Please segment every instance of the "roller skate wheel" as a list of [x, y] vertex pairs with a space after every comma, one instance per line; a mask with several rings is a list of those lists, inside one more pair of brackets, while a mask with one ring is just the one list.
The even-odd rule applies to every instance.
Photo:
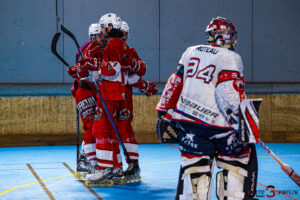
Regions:
[[129, 177], [128, 179], [128, 183], [132, 183], [133, 181], [132, 177]]
[[141, 175], [138, 175], [136, 178], [137, 181], [141, 181]]
[[126, 182], [125, 178], [120, 178], [119, 181], [119, 185], [124, 185]]
[[99, 185], [95, 183], [92, 184], [93, 187], [97, 187]]
[[129, 177], [126, 177], [124, 178], [126, 183], [129, 183], [130, 181]]
[[98, 184], [102, 187], [104, 187], [106, 184], [106, 182], [104, 181], [102, 181]]
[[75, 172], [74, 174], [74, 178], [79, 179], [81, 179], [81, 176], [79, 172]]
[[88, 181], [87, 181], [83, 184], [87, 187], [90, 188], [92, 184], [93, 183], [91, 183]]
[[129, 183], [129, 181], [128, 177], [126, 177], [124, 178], [125, 182], [125, 183]]
[[123, 181], [121, 179], [123, 178], [113, 178], [114, 185], [121, 185], [121, 181]]
[[109, 181], [108, 179], [106, 184], [109, 188], [110, 187], [114, 185], [114, 181], [110, 179]]

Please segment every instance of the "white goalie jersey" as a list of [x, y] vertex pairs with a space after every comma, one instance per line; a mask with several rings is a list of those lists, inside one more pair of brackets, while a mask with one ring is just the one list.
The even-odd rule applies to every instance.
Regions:
[[184, 67], [183, 80], [183, 87], [174, 112], [172, 118], [177, 121], [186, 121], [201, 124], [207, 126], [222, 128], [231, 128], [232, 124], [230, 123], [231, 117], [238, 114], [238, 108], [240, 103], [245, 97], [244, 90], [243, 67], [241, 57], [233, 51], [224, 48], [207, 45], [196, 45], [188, 48], [183, 54], [179, 62]]

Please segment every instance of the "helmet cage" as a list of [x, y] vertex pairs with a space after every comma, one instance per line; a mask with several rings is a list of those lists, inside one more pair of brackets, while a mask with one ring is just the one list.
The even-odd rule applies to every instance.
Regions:
[[215, 18], [214, 17], [208, 26], [207, 25], [206, 31], [207, 39], [208, 43], [214, 46], [218, 46], [226, 48], [231, 49], [233, 50], [235, 45], [237, 41], [237, 33], [234, 26], [233, 25], [230, 21], [225, 18], [219, 17]]

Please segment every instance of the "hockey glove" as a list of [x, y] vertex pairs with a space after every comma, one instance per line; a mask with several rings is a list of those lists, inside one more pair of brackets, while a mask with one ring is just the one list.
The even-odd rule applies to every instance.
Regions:
[[138, 84], [139, 91], [143, 93], [147, 96], [151, 96], [156, 94], [159, 91], [155, 88], [156, 84], [155, 83], [151, 81], [147, 81], [142, 79], [140, 79], [137, 84]]
[[147, 65], [144, 61], [140, 60], [137, 60], [137, 64], [133, 67], [131, 68], [130, 72], [135, 73], [140, 76], [141, 76], [145, 75], [147, 69]]
[[95, 41], [91, 43], [87, 50], [87, 52], [86, 56], [89, 57], [99, 57], [101, 54], [101, 49], [100, 44], [96, 41]]
[[79, 61], [80, 66], [78, 67], [77, 74], [79, 78], [84, 78], [89, 76], [88, 70], [89, 71], [98, 71], [100, 68], [102, 59], [101, 61], [101, 59], [86, 57], [88, 58], [84, 58]]
[[76, 78], [77, 76], [77, 70], [80, 65], [78, 62], [77, 64], [73, 65], [68, 68], [68, 73], [72, 78]]
[[122, 70], [124, 71], [128, 71], [132, 73], [136, 73], [137, 75], [142, 76], [146, 73], [147, 67], [146, 63], [144, 61], [135, 59], [136, 58], [130, 58], [128, 59], [129, 61], [128, 65], [124, 66], [122, 66]]
[[103, 75], [112, 76], [116, 74], [116, 71], [115, 66], [116, 68], [119, 64], [119, 63], [115, 61], [116, 62], [107, 62], [103, 61], [101, 64], [101, 75]]
[[179, 133], [179, 129], [167, 122], [166, 117], [167, 113], [163, 112], [158, 112], [158, 117], [156, 123], [156, 133], [157, 137], [161, 143], [178, 143], [178, 139], [177, 137]]

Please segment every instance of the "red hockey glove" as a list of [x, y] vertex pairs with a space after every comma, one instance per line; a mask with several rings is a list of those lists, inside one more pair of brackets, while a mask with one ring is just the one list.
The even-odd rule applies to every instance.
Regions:
[[116, 71], [114, 68], [117, 64], [118, 66], [118, 62], [114, 61], [116, 62], [106, 62], [104, 60], [101, 64], [101, 73], [102, 75], [106, 75], [110, 76], [115, 75]]
[[84, 56], [91, 57], [100, 57], [101, 55], [101, 49], [100, 45], [97, 41], [93, 41], [95, 42], [92, 42], [86, 51], [86, 55]]
[[144, 61], [135, 59], [136, 58], [129, 58], [125, 65], [123, 63], [122, 68], [122, 70], [125, 71], [130, 71], [131, 73], [135, 73], [140, 76], [142, 76], [146, 73], [147, 67], [146, 63]]
[[78, 83], [76, 79], [73, 83], [72, 87], [71, 88], [71, 93], [74, 98], [76, 93], [76, 92], [78, 88]]
[[137, 62], [139, 62], [134, 58], [127, 57], [123, 58], [121, 64], [122, 66], [122, 70], [125, 71], [133, 71], [133, 69], [137, 66]]
[[72, 78], [76, 78], [77, 74], [77, 70], [80, 65], [78, 62], [77, 64], [73, 65], [68, 68], [68, 73]]
[[143, 61], [142, 60], [138, 60], [138, 69], [135, 71], [137, 75], [142, 76], [144, 76], [146, 72], [147, 68], [147, 64]]
[[156, 94], [159, 91], [155, 88], [156, 84], [154, 82], [148, 81], [141, 79], [140, 79], [137, 84], [138, 84], [139, 91], [143, 93], [147, 96], [151, 96]]
[[78, 67], [77, 74], [79, 78], [83, 78], [88, 76], [89, 75], [88, 71], [98, 71], [100, 68], [102, 59], [101, 61], [101, 59], [86, 57], [88, 58], [84, 58], [79, 61], [80, 66]]

